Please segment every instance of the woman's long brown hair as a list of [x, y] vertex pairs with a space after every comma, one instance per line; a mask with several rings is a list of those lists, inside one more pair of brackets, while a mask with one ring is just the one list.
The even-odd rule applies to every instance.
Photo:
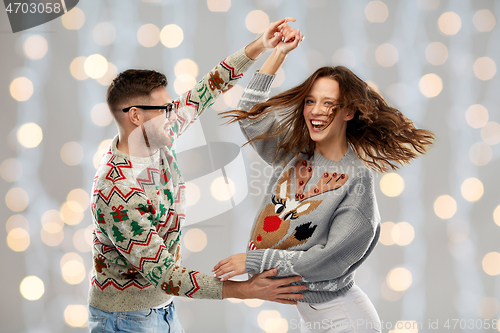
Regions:
[[221, 113], [224, 118], [230, 118], [229, 123], [244, 119], [256, 119], [270, 112], [277, 111], [281, 115], [280, 126], [276, 126], [269, 132], [256, 137], [247, 142], [270, 139], [276, 137], [281, 137], [274, 158], [274, 162], [287, 151], [297, 156], [302, 153], [310, 157], [314, 153], [315, 143], [310, 137], [303, 115], [304, 101], [314, 83], [318, 78], [325, 77], [331, 78], [338, 82], [340, 89], [340, 96], [336, 107], [330, 117], [334, 117], [339, 109], [355, 110], [354, 118], [347, 122], [346, 136], [347, 141], [351, 143], [357, 156], [370, 168], [376, 171], [383, 172], [396, 169], [403, 164], [409, 164], [411, 160], [426, 152], [429, 145], [434, 143], [434, 134], [429, 131], [416, 128], [411, 120], [402, 114], [399, 110], [388, 105], [379, 93], [370, 88], [367, 84], [347, 68], [342, 66], [320, 68], [301, 84], [252, 107], [248, 112], [240, 110], [234, 110]]

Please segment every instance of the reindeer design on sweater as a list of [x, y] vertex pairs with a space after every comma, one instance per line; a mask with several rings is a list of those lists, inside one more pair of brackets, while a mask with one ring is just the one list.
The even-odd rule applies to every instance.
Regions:
[[[311, 221], [294, 227], [291, 223], [291, 221], [307, 214], [317, 208], [323, 200], [307, 200], [307, 199], [328, 191], [336, 189], [343, 185], [348, 179], [347, 174], [341, 174], [325, 172], [320, 179], [316, 186], [305, 193], [303, 193], [306, 184], [313, 174], [313, 168], [306, 160], [298, 161], [295, 166], [286, 171], [278, 181], [276, 188], [276, 195], [271, 196], [271, 203], [265, 206], [259, 215], [253, 229], [249, 246], [250, 250], [271, 248], [276, 249], [287, 249], [305, 243], [312, 235], [317, 227]], [[294, 173], [296, 181], [296, 193], [292, 199], [291, 193], [292, 173]], [[290, 235], [291, 228], [295, 229]]]

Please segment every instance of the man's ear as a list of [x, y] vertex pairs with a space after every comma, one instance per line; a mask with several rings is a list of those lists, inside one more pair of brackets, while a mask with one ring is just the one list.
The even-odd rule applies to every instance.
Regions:
[[143, 115], [139, 109], [135, 107], [132, 107], [127, 113], [127, 114], [129, 121], [133, 123], [134, 125], [139, 126], [141, 125], [143, 121], [142, 116], [143, 118]]

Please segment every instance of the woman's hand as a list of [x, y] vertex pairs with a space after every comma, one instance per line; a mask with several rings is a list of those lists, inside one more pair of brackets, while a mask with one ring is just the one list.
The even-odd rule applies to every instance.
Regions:
[[281, 25], [281, 33], [283, 36], [282, 40], [275, 46], [276, 50], [282, 52], [283, 54], [287, 54], [296, 48], [299, 44], [304, 38], [305, 36], [300, 33], [300, 29], [296, 30], [291, 27], [285, 22], [285, 23]]
[[262, 36], [262, 42], [265, 48], [269, 49], [271, 48], [275, 48], [281, 40], [287, 37], [283, 34], [291, 29], [287, 24], [287, 22], [294, 22], [297, 20], [291, 16], [286, 18], [275, 22], [273, 22], [267, 27]]
[[214, 273], [214, 277], [218, 278], [223, 275], [220, 279], [222, 281], [226, 281], [231, 278], [235, 276], [243, 274], [247, 272], [245, 264], [246, 262], [246, 253], [239, 254], [233, 255], [223, 260], [216, 264], [212, 270]]

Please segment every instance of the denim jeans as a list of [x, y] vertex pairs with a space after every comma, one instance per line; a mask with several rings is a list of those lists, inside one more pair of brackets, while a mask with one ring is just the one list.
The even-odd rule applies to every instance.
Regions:
[[174, 333], [185, 333], [177, 316], [173, 302], [170, 306], [164, 309], [153, 309], [125, 312], [104, 312], [89, 305], [89, 316], [88, 325], [90, 333], [142, 333], [140, 332], [149, 333], [157, 332]]

